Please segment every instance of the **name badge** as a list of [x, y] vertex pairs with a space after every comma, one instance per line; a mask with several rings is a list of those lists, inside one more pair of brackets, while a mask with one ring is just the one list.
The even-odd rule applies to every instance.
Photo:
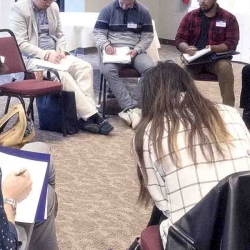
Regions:
[[49, 25], [48, 24], [44, 24], [42, 25], [41, 26], [41, 30], [48, 30], [49, 29]]
[[135, 23], [128, 23], [127, 25], [127, 29], [128, 28], [136, 29], [137, 28], [137, 24]]
[[226, 25], [226, 22], [224, 21], [217, 21], [216, 23], [216, 27], [224, 27], [225, 29]]

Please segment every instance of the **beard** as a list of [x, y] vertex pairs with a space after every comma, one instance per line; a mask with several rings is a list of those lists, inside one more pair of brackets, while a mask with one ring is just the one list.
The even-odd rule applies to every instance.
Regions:
[[211, 7], [205, 10], [204, 10], [201, 8], [200, 7], [201, 12], [205, 13], [209, 12], [212, 8], [213, 10], [213, 6], [214, 7], [216, 3], [214, 3]]

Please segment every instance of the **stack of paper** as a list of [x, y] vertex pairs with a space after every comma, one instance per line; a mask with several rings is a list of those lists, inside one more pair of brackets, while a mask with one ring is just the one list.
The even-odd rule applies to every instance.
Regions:
[[206, 48], [196, 52], [193, 56], [191, 56], [188, 54], [183, 54], [183, 56], [186, 60], [186, 61], [190, 63], [191, 62], [198, 58], [199, 58], [208, 53], [211, 52], [211, 48], [209, 47], [207, 48]]
[[128, 47], [115, 47], [115, 51], [116, 50], [114, 55], [108, 55], [105, 51], [104, 49], [103, 54], [103, 63], [117, 63], [126, 64], [131, 63], [131, 57], [127, 54], [130, 52], [130, 48]]
[[6, 177], [11, 171], [19, 172], [20, 170], [25, 168], [29, 172], [32, 183], [32, 189], [28, 197], [19, 203], [17, 205], [15, 220], [17, 222], [32, 223], [42, 221], [47, 218], [47, 209], [46, 205], [47, 201], [48, 175], [48, 166], [50, 159], [50, 155], [37, 153], [4, 147], [0, 147], [0, 165], [2, 172], [2, 183]]
[[51, 62], [38, 59], [34, 59], [34, 63], [38, 66], [42, 67], [43, 68], [50, 68], [55, 69], [61, 71], [67, 71], [71, 65], [72, 63], [68, 58], [68, 56], [66, 60], [66, 58], [62, 59], [60, 63], [58, 64], [51, 63]]

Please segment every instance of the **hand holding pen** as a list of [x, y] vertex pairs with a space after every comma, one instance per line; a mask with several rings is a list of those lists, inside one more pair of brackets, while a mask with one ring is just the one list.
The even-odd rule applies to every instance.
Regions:
[[32, 188], [32, 182], [30, 178], [30, 176], [27, 170], [25, 169], [21, 169], [20, 171], [16, 172], [12, 172], [7, 175], [2, 184], [2, 189], [3, 197], [6, 198], [10, 198], [14, 199], [17, 203], [21, 201], [26, 198], [29, 194]]

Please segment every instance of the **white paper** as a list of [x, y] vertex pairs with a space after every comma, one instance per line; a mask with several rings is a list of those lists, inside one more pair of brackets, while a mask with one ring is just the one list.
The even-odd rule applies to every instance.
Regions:
[[71, 65], [73, 63], [67, 58], [68, 59], [64, 58], [63, 58], [59, 64], [55, 64], [48, 61], [41, 60], [39, 59], [34, 59], [34, 63], [38, 66], [45, 68], [50, 68], [55, 69], [61, 71], [67, 71]]
[[129, 53], [130, 49], [129, 47], [115, 47], [116, 53], [113, 55], [108, 55], [104, 50], [103, 53], [103, 63], [119, 63], [124, 64], [131, 63], [131, 59], [130, 55], [126, 55]]
[[0, 56], [0, 59], [3, 64], [5, 61], [5, 57], [4, 56]]
[[209, 47], [210, 48], [206, 48], [202, 50], [198, 51], [192, 56], [191, 56], [188, 54], [183, 54], [183, 55], [187, 62], [191, 62], [200, 57], [201, 57], [206, 54], [210, 52], [211, 52], [211, 48]]
[[[32, 182], [32, 189], [30, 193], [26, 199], [17, 204], [17, 207], [15, 219], [16, 222], [34, 223], [37, 209], [42, 189], [47, 168], [48, 163], [44, 162], [26, 159], [19, 157], [14, 156], [0, 152], [0, 165], [2, 172], [2, 182], [3, 182], [7, 174], [13, 171], [17, 172], [23, 168], [27, 169], [30, 175]], [[45, 214], [45, 219], [47, 216]]]

